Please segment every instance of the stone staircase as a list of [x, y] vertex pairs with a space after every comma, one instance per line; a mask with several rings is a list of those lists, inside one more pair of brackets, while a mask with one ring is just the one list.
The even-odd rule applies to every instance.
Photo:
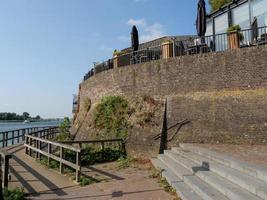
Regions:
[[153, 165], [158, 169], [162, 171], [162, 176], [165, 177], [169, 184], [176, 189], [178, 196], [185, 200], [263, 200], [267, 200], [267, 169], [265, 168], [240, 161], [228, 156], [217, 153], [201, 147], [195, 146], [192, 144], [180, 144], [180, 147], [175, 147], [170, 150], [167, 150], [156, 158], [152, 160]]

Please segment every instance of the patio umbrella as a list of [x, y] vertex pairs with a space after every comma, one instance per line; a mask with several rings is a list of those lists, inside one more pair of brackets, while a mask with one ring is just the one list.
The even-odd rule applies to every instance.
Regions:
[[199, 0], [198, 5], [198, 10], [196, 23], [196, 27], [198, 36], [203, 37], [205, 36], [206, 30], [206, 10], [205, 1], [203, 0]]
[[256, 42], [258, 38], [258, 22], [256, 17], [254, 17], [252, 25], [251, 29], [252, 27], [252, 42]]
[[137, 51], [139, 46], [139, 40], [138, 31], [136, 26], [133, 26], [131, 34], [131, 39], [132, 47], [133, 51]]

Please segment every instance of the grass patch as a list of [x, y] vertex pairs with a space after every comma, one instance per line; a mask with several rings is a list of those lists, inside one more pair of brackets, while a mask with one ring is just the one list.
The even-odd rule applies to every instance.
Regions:
[[117, 161], [117, 168], [119, 169], [123, 169], [127, 168], [131, 166], [131, 164], [134, 160], [133, 158], [129, 157], [121, 156], [123, 157], [120, 157]]
[[6, 200], [23, 200], [25, 199], [24, 195], [24, 191], [23, 188], [20, 188], [18, 187], [14, 189], [4, 189], [3, 195], [3, 199]]
[[83, 176], [82, 176], [79, 184], [81, 184], [79, 185], [83, 187], [84, 186], [93, 184], [99, 182], [99, 181], [91, 177], [85, 176], [87, 177]]

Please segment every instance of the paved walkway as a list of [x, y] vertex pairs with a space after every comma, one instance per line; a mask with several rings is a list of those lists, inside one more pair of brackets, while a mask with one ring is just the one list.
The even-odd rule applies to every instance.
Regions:
[[10, 162], [11, 182], [10, 180], [9, 185], [12, 189], [13, 188], [18, 186], [24, 188], [24, 191], [32, 195], [37, 195], [40, 193], [44, 193], [47, 191], [54, 191], [54, 193], [60, 196], [66, 195], [63, 189], [76, 186], [76, 184], [66, 176], [61, 175], [55, 171], [47, 168], [38, 163], [34, 159], [29, 156], [25, 154], [25, 149], [23, 145], [16, 145], [11, 147], [7, 148], [8, 152], [12, 153], [12, 158]]
[[49, 169], [35, 161], [36, 160], [25, 154], [25, 150], [23, 145], [18, 145], [8, 148], [8, 151], [13, 154], [10, 162], [11, 180], [8, 185], [12, 188], [18, 186], [24, 188], [24, 190], [28, 195], [28, 199], [40, 199], [44, 200], [61, 199], [87, 199], [102, 200], [113, 199], [134, 200], [138, 199], [155, 200], [173, 200], [175, 197], [165, 192], [163, 188], [158, 184], [156, 179], [149, 178], [150, 173], [147, 169], [134, 168], [130, 168], [119, 170], [116, 167], [117, 163], [113, 163], [91, 166], [82, 170], [88, 175], [94, 177], [101, 182], [87, 186], [81, 187], [73, 182], [68, 176], [64, 176], [53, 170]]

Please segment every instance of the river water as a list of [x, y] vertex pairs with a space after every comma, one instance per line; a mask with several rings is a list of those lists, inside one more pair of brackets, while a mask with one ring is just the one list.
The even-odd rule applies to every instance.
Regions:
[[8, 131], [13, 130], [22, 129], [22, 128], [39, 127], [52, 126], [56, 126], [60, 124], [61, 121], [60, 120], [57, 120], [53, 121], [46, 121], [36, 122], [32, 122], [24, 124], [23, 122], [0, 122], [0, 132]]

